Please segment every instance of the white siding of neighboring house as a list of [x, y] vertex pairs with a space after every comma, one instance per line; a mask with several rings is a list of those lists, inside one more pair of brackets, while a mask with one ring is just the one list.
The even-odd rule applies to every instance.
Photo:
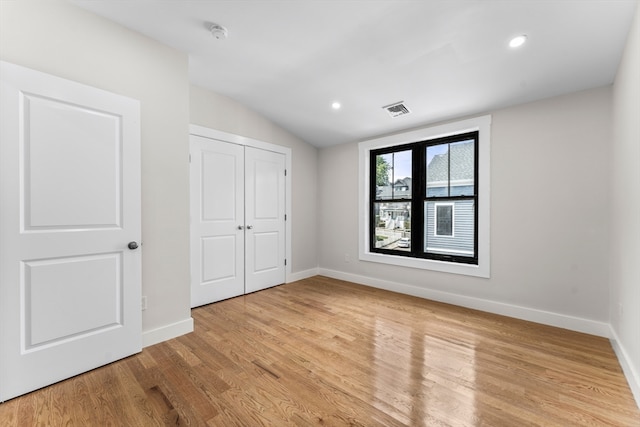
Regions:
[[427, 202], [425, 207], [426, 211], [426, 216], [425, 245], [428, 251], [444, 250], [443, 253], [453, 253], [451, 251], [457, 251], [453, 254], [465, 254], [472, 255], [474, 248], [474, 204], [473, 200], [454, 201], [453, 236], [435, 236], [435, 215], [434, 208], [437, 203], [449, 203], [447, 202]]

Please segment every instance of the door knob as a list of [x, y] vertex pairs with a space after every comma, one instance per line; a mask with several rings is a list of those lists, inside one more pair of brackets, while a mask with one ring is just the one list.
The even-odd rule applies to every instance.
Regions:
[[134, 241], [128, 243], [128, 247], [130, 250], [134, 250], [138, 248], [138, 243]]
[[253, 226], [251, 225], [249, 225], [245, 228], [249, 229], [253, 229]]
[[239, 230], [243, 230], [244, 227], [242, 225], [238, 225], [237, 228]]

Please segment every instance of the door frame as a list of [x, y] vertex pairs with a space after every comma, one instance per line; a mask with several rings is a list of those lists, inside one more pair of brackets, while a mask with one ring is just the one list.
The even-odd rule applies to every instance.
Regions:
[[285, 283], [288, 283], [291, 275], [292, 258], [291, 245], [291, 218], [291, 184], [292, 180], [291, 163], [291, 148], [274, 144], [251, 138], [205, 127], [198, 125], [190, 124], [189, 130], [189, 134], [202, 137], [243, 146], [247, 147], [251, 147], [283, 154], [285, 157], [285, 167], [287, 172], [285, 178], [285, 213], [286, 217], [285, 226], [285, 252], [286, 256], [285, 277]]

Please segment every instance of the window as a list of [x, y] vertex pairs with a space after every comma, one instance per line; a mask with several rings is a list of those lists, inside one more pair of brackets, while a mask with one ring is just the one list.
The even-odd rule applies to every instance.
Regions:
[[490, 115], [429, 128], [425, 128], [359, 143], [361, 179], [360, 183], [359, 256], [361, 260], [489, 278], [490, 257], [489, 244], [490, 158]]
[[435, 203], [435, 218], [434, 235], [439, 237], [442, 236], [446, 236], [453, 237], [454, 208], [454, 204], [441, 204]]
[[370, 151], [370, 169], [376, 171], [370, 178], [371, 193], [369, 230], [372, 252], [461, 263], [477, 264], [477, 184], [478, 132], [474, 131], [397, 146], [387, 147]]

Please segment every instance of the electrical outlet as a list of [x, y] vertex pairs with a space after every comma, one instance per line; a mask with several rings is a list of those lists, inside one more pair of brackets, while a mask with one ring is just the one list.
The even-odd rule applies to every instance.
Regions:
[[141, 301], [141, 310], [143, 311], [147, 309], [147, 296], [142, 296]]
[[344, 257], [345, 264], [346, 263], [350, 263], [351, 261], [351, 259], [350, 254], [346, 253]]

